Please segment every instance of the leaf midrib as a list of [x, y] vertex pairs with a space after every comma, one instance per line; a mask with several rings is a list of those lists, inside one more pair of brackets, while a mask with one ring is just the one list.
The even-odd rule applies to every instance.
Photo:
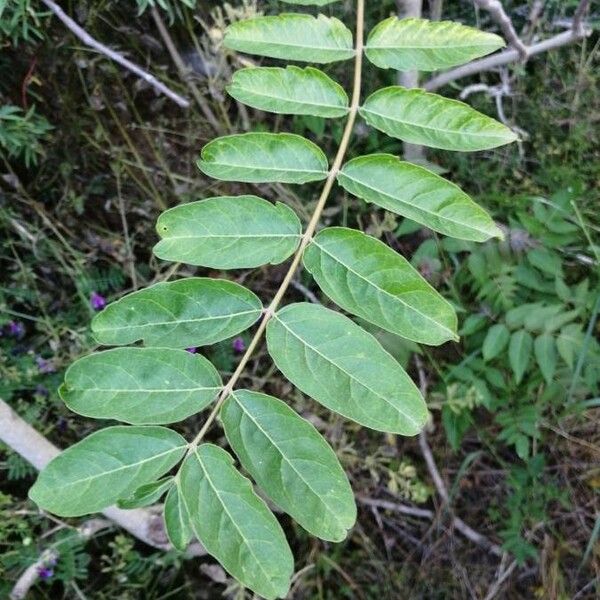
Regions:
[[329, 506], [313, 488], [297, 469], [292, 462], [279, 447], [279, 446], [268, 433], [245, 407], [233, 391], [231, 395], [241, 409], [252, 421], [255, 425], [265, 436], [277, 450], [281, 456], [289, 465], [292, 469], [311, 491], [323, 506], [326, 507], [328, 513], [342, 529], [346, 530], [346, 529], [337, 518], [335, 511]]
[[343, 110], [348, 113], [349, 108], [348, 104], [325, 104], [316, 102], [312, 102], [304, 100], [297, 100], [293, 99], [289, 96], [276, 96], [265, 93], [260, 90], [254, 90], [244, 86], [239, 83], [233, 83], [232, 87], [238, 86], [241, 91], [245, 91], [254, 95], [274, 100], [309, 106], [323, 107], [326, 108]]
[[418, 427], [418, 423], [414, 420], [414, 418], [406, 413], [397, 406], [392, 403], [385, 397], [354, 376], [339, 365], [333, 360], [325, 355], [301, 337], [289, 327], [285, 323], [276, 313], [273, 317], [287, 330], [302, 343], [326, 361], [332, 364], [343, 373], [363, 387], [388, 404], [395, 410], [402, 415], [411, 423], [416, 427]]
[[[314, 239], [312, 243], [319, 248], [319, 249], [359, 278], [363, 280], [377, 290], [397, 301], [411, 311], [419, 315], [428, 321], [429, 321], [444, 331], [449, 333], [451, 340], [455, 338], [454, 332], [431, 317], [421, 312], [416, 308], [412, 306], [397, 296], [380, 287], [363, 275], [344, 262], [337, 256], [329, 252]], [[422, 290], [430, 293], [432, 292], [429, 290]]]

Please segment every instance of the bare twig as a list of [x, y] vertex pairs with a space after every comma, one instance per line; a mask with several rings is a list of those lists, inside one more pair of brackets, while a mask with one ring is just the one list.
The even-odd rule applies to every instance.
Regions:
[[577, 34], [583, 34], [584, 32], [583, 19], [585, 15], [589, 8], [590, 2], [589, 0], [581, 0], [575, 12], [573, 19], [572, 27], [572, 31]]
[[[4, 443], [39, 470], [45, 467], [53, 458], [59, 454], [60, 450], [26, 422], [0, 398], [0, 441]], [[114, 506], [101, 511], [106, 517], [127, 531], [136, 538], [158, 549], [167, 550], [171, 548], [165, 533], [160, 509], [139, 509], [123, 510]], [[205, 551], [199, 544], [193, 544], [188, 550], [188, 554], [197, 555], [204, 555]]]
[[499, 0], [473, 0], [478, 7], [489, 12], [491, 17], [501, 29], [505, 38], [509, 45], [513, 46], [519, 53], [522, 59], [527, 58], [528, 53], [528, 49], [519, 37], [510, 18]]
[[188, 108], [190, 104], [188, 100], [171, 90], [154, 76], [115, 51], [98, 41], [89, 34], [70, 17], [68, 16], [58, 4], [52, 0], [42, 0], [42, 3], [46, 5], [64, 24], [69, 30], [85, 44], [111, 59], [130, 71], [134, 73], [153, 87], [158, 91], [168, 97], [181, 107]]
[[502, 569], [498, 577], [494, 583], [490, 588], [484, 599], [485, 600], [493, 600], [499, 592], [501, 587], [508, 577], [510, 576], [517, 566], [517, 561], [512, 561], [506, 568]]
[[176, 67], [181, 78], [186, 84], [201, 111], [205, 117], [217, 134], [222, 133], [222, 127], [215, 115], [195, 84], [191, 76], [190, 71], [186, 66], [171, 37], [156, 7], [152, 5], [151, 13], [160, 35], [171, 58]]
[[[434, 91], [447, 84], [462, 78], [489, 70], [518, 61], [520, 57], [518, 50], [514, 49], [510, 49], [503, 52], [481, 59], [473, 61], [467, 64], [448, 71], [432, 78], [423, 87], [428, 91]], [[574, 43], [591, 34], [591, 30], [582, 25], [579, 31], [570, 30], [528, 47], [528, 55], [529, 57], [552, 50], [556, 48]]]

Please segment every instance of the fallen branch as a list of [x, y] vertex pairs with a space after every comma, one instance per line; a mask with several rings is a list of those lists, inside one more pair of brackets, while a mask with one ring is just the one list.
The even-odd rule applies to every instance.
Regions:
[[[510, 49], [503, 52], [481, 59], [476, 60], [436, 76], [425, 83], [424, 88], [428, 91], [434, 91], [453, 81], [515, 62], [521, 59], [518, 49]], [[563, 46], [572, 44], [591, 34], [591, 29], [582, 26], [577, 30], [572, 29], [527, 47], [527, 53], [529, 57]]]
[[68, 16], [58, 4], [52, 0], [42, 0], [42, 3], [46, 5], [65, 25], [68, 29], [86, 45], [96, 50], [135, 74], [153, 87], [158, 91], [168, 97], [181, 107], [186, 108], [190, 107], [190, 102], [167, 87], [154, 76], [105, 45], [99, 42], [91, 36], [70, 17]]
[[[4, 443], [39, 470], [45, 467], [53, 458], [59, 454], [60, 450], [26, 422], [0, 398], [0, 441]], [[102, 511], [103, 515], [127, 531], [136, 538], [153, 547], [163, 550], [172, 549], [165, 532], [163, 523], [161, 507], [125, 510], [112, 506]], [[196, 543], [191, 545], [186, 552], [188, 556], [200, 556], [206, 553], [203, 547]]]

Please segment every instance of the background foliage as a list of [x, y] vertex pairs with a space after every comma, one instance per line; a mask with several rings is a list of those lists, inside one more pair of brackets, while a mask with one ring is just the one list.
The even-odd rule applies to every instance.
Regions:
[[[510, 67], [510, 93], [502, 99], [506, 115], [528, 134], [523, 145], [472, 155], [431, 152], [429, 158], [489, 210], [506, 231], [506, 241], [474, 244], [438, 237], [338, 190], [327, 211], [326, 224], [360, 226], [404, 254], [458, 308], [461, 340], [431, 351], [385, 333], [380, 338], [418, 379], [413, 352], [417, 352], [426, 374], [435, 426], [428, 439], [450, 491], [452, 512], [507, 550], [517, 562], [506, 597], [593, 598], [598, 578], [598, 433], [596, 424], [600, 377], [597, 183], [599, 179], [597, 35], [583, 43]], [[65, 447], [91, 432], [96, 424], [71, 415], [55, 393], [68, 363], [94, 349], [88, 321], [104, 299], [113, 300], [139, 286], [167, 278], [169, 266], [152, 258], [155, 216], [166, 206], [221, 193], [243, 193], [243, 187], [204, 179], [193, 165], [201, 146], [215, 136], [200, 109], [183, 112], [104, 59], [80, 46], [36, 1], [0, 2], [0, 269], [0, 396], [55, 443]], [[333, 445], [359, 496], [359, 523], [346, 543], [335, 545], [315, 541], [288, 520], [282, 519], [301, 572], [293, 587], [293, 598], [394, 598], [410, 589], [413, 597], [483, 597], [495, 580], [498, 559], [455, 534], [446, 508], [432, 521], [400, 514], [386, 503], [435, 509], [438, 501], [416, 440], [388, 438], [346, 423], [297, 393], [258, 355], [250, 375], [272, 395], [287, 396], [298, 411], [313, 422]], [[25, 498], [35, 472], [17, 455], [3, 448], [0, 541], [0, 595], [7, 593], [24, 567], [50, 547], [60, 547], [59, 560], [32, 593], [34, 597], [150, 598], [244, 596], [212, 561], [154, 552], [117, 530], [103, 530], [86, 543], [74, 541], [69, 528], [77, 519], [58, 524], [42, 515]], [[252, 112], [250, 116], [223, 95], [231, 70], [219, 43], [226, 23], [256, 12], [254, 3], [135, 2], [74, 2], [67, 8], [94, 36], [127, 53], [185, 93], [149, 14], [153, 4], [160, 8], [185, 61], [193, 68], [195, 81], [225, 131], [244, 131], [250, 118], [256, 129], [296, 131], [331, 151], [342, 131], [325, 136], [323, 120], [312, 117], [281, 118]], [[224, 374], [233, 371], [245, 338], [213, 344], [205, 354]], [[263, 194], [284, 200], [304, 217], [314, 200], [310, 184], [301, 190], [263, 185]], [[352, 152], [401, 152], [401, 144], [365, 127]], [[552, 33], [577, 3], [547, 2], [538, 33]], [[244, 285], [267, 298], [278, 283], [278, 269], [252, 271]], [[477, 24], [471, 4], [450, 2], [445, 16]], [[367, 3], [369, 25], [393, 12], [393, 2]], [[483, 93], [468, 98], [477, 109], [496, 117], [496, 104]], [[393, 72], [368, 70], [371, 89], [392, 83]], [[317, 288], [305, 271], [294, 293], [300, 301]], [[523, 27], [527, 12], [507, 1], [516, 26]], [[458, 95], [468, 80], [443, 89], [446, 96]], [[332, 67], [337, 80], [347, 78], [344, 66]], [[498, 76], [486, 73], [482, 79], [495, 86]], [[481, 14], [482, 27], [494, 26]], [[185, 267], [180, 275], [199, 272]]]

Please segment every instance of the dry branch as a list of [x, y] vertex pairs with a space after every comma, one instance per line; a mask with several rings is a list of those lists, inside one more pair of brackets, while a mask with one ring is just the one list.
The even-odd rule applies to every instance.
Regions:
[[70, 17], [68, 16], [58, 4], [52, 0], [42, 0], [42, 3], [46, 5], [63, 23], [68, 29], [86, 45], [94, 49], [135, 74], [153, 87], [158, 91], [168, 97], [180, 106], [184, 108], [188, 108], [190, 104], [188, 100], [171, 90], [154, 76], [105, 45], [99, 42], [89, 34]]
[[512, 21], [505, 11], [504, 8], [499, 0], [474, 0], [474, 3], [480, 8], [489, 12], [491, 17], [498, 25], [501, 29], [507, 42], [517, 50], [522, 58], [526, 58], [528, 53], [528, 49], [519, 37], [513, 25]]

